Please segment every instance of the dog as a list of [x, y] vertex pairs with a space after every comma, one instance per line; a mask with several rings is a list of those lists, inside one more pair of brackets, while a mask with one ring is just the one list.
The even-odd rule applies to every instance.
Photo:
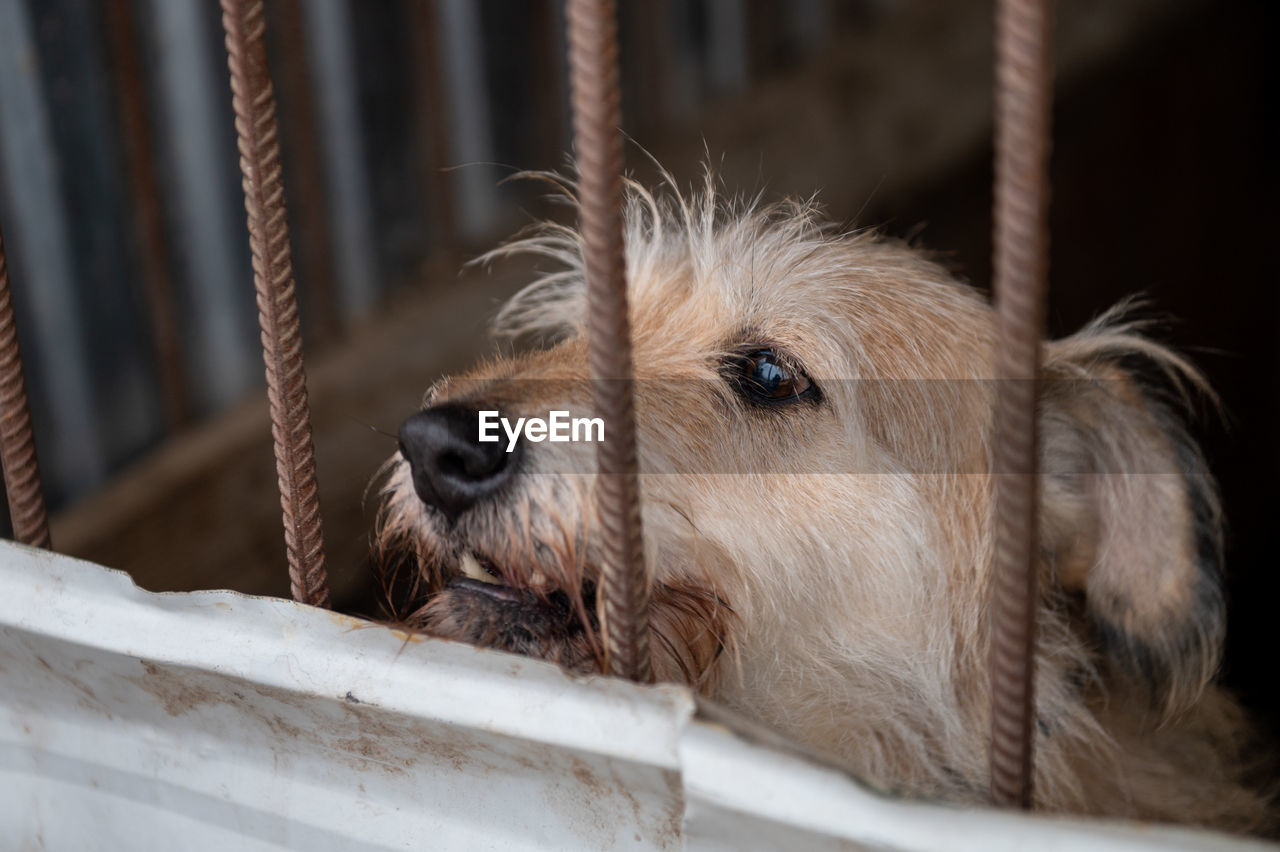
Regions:
[[[645, 552], [651, 588], [652, 664], [657, 680], [677, 682], [839, 759], [867, 781], [912, 795], [981, 805], [988, 791], [990, 581], [992, 558], [993, 311], [986, 299], [915, 248], [865, 231], [838, 232], [812, 199], [775, 203], [727, 198], [709, 172], [703, 187], [683, 193], [670, 177], [656, 192], [628, 183], [624, 227], [632, 333]], [[1040, 402], [1041, 476], [1034, 806], [1041, 810], [1183, 822], [1248, 832], [1269, 825], [1273, 799], [1249, 780], [1252, 735], [1242, 709], [1213, 681], [1223, 646], [1222, 519], [1214, 482], [1183, 421], [1187, 402], [1208, 388], [1191, 363], [1150, 337], [1124, 304], [1070, 337], [1044, 344]], [[530, 432], [483, 439], [480, 418], [546, 418], [551, 411], [591, 414], [582, 244], [573, 228], [547, 223], [485, 257], [530, 254], [556, 264], [502, 308], [495, 329], [513, 348], [464, 375], [439, 381], [400, 430], [400, 450], [382, 469], [373, 550], [403, 624], [436, 636], [551, 660], [576, 673], [599, 672], [604, 661], [597, 597], [599, 541], [593, 498], [594, 444], [540, 439]]]

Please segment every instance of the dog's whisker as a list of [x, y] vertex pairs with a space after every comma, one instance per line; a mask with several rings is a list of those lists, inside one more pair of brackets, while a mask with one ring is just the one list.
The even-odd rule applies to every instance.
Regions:
[[374, 425], [357, 418], [351, 418], [353, 422], [376, 434], [386, 437], [393, 440], [398, 440], [398, 435], [388, 432]]

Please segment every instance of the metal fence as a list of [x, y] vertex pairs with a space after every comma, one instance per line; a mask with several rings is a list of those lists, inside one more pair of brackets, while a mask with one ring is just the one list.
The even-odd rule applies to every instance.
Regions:
[[[998, 334], [995, 374], [1001, 381], [995, 410], [996, 548], [993, 583], [991, 789], [995, 803], [1030, 807], [1035, 630], [1036, 462], [1035, 406], [1046, 275], [1050, 9], [1047, 0], [1001, 0], [997, 7], [997, 103], [994, 284]], [[635, 680], [649, 681], [647, 586], [641, 535], [621, 217], [623, 160], [617, 14], [612, 0], [568, 0], [569, 76], [589, 314], [590, 369], [597, 411], [612, 427], [599, 451], [596, 496], [603, 537], [601, 577], [606, 669]], [[293, 597], [320, 607], [328, 603], [308, 402], [302, 362], [301, 323], [287, 220], [281, 140], [266, 41], [268, 18], [263, 0], [220, 0]], [[70, 200], [92, 207], [94, 187], [59, 193], [56, 161], [38, 78], [23, 47], [42, 38], [22, 2], [0, 1], [0, 52], [16, 63], [1, 79], [19, 81], [0, 102], [6, 174], [23, 191], [13, 192], [6, 218], [17, 222], [27, 270], [42, 285], [29, 290], [36, 343], [32, 365], [51, 395], [55, 482], [82, 470], [91, 485], [104, 475], [114, 431], [94, 419], [93, 317], [90, 298], [76, 292], [72, 242], [82, 235], [61, 205]], [[145, 9], [157, 49], [164, 128], [178, 141], [170, 150], [179, 186], [179, 237], [189, 244], [191, 310], [206, 321], [185, 353], [195, 367], [166, 374], [160, 382], [171, 423], [182, 422], [190, 385], [200, 387], [197, 404], [221, 405], [253, 382], [237, 292], [228, 282], [244, 279], [241, 244], [232, 235], [212, 102], [189, 96], [207, 83], [202, 72], [209, 47], [199, 29], [206, 5], [157, 0]], [[376, 298], [379, 257], [371, 229], [374, 194], [361, 165], [356, 62], [342, 29], [371, 6], [345, 7], [337, 0], [317, 0], [306, 6], [285, 0], [276, 5], [294, 39], [299, 22], [312, 48], [292, 54], [298, 64], [311, 53], [313, 76], [296, 67], [284, 76], [301, 104], [307, 102], [304, 80], [318, 80], [315, 111], [295, 103], [293, 143], [314, 172], [321, 159], [329, 200], [309, 199], [328, 214], [307, 224], [326, 233], [309, 250], [331, 250], [335, 286], [315, 288], [316, 313], [333, 323], [368, 310]], [[436, 99], [436, 116], [457, 140], [493, 141], [495, 118], [475, 89], [479, 6], [460, 0], [406, 6], [428, 50], [417, 50], [422, 96]], [[50, 546], [3, 248], [0, 242], [0, 447], [12, 517], [19, 541]], [[157, 218], [159, 186], [140, 103], [125, 112], [133, 184], [141, 208], [138, 231], [146, 257], [154, 344], [161, 362], [173, 355], [178, 303], [169, 290]], [[484, 234], [496, 217], [494, 196], [473, 170], [428, 192], [437, 214], [464, 238]], [[746, 74], [744, 6], [710, 1], [709, 12], [737, 9], [710, 29], [726, 38], [722, 51], [709, 51], [708, 81], [725, 88]], [[138, 47], [128, 4], [111, 6], [108, 16], [116, 50]], [[118, 97], [142, 98], [141, 74], [127, 62], [117, 65]], [[322, 158], [307, 150], [320, 127], [329, 143]], [[539, 6], [543, 25], [556, 19], [555, 9]], [[543, 42], [540, 68], [555, 67]], [[441, 98], [465, 107], [442, 109]]]
[[[181, 426], [216, 415], [261, 384], [248, 245], [243, 225], [235, 137], [217, 3], [200, 0], [0, 0], [0, 222], [4, 224], [48, 496], [53, 508], [86, 494]], [[513, 168], [560, 168], [569, 145], [564, 8], [558, 0], [401, 0], [373, 3], [344, 0], [267, 0], [267, 47], [279, 103], [282, 145], [304, 331], [309, 347], [326, 345], [417, 276], [428, 256], [486, 245], [509, 231], [526, 188], [498, 184]], [[691, 118], [710, 101], [734, 95], [782, 64], [799, 61], [821, 48], [859, 5], [808, 0], [774, 6], [744, 0], [630, 3], [622, 9], [626, 119], [632, 133]]]

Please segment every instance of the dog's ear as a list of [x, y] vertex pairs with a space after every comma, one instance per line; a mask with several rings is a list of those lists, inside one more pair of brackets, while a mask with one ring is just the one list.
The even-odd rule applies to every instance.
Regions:
[[1103, 656], [1103, 671], [1125, 685], [1139, 685], [1162, 714], [1174, 713], [1196, 700], [1217, 669], [1224, 632], [1224, 603], [1221, 586], [1222, 528], [1216, 486], [1178, 414], [1178, 401], [1204, 382], [1194, 368], [1170, 350], [1140, 335], [1136, 325], [1116, 324], [1106, 316], [1078, 334], [1046, 346], [1041, 402], [1042, 519], [1041, 548], [1052, 585], [1083, 600], [1085, 617]]

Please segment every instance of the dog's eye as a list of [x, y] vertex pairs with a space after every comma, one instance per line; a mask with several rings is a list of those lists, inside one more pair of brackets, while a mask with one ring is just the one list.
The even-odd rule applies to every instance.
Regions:
[[807, 375], [781, 358], [775, 351], [767, 349], [759, 349], [746, 352], [733, 358], [734, 374], [734, 383], [740, 392], [753, 401], [767, 403], [783, 403], [811, 399], [816, 393], [816, 388]]

